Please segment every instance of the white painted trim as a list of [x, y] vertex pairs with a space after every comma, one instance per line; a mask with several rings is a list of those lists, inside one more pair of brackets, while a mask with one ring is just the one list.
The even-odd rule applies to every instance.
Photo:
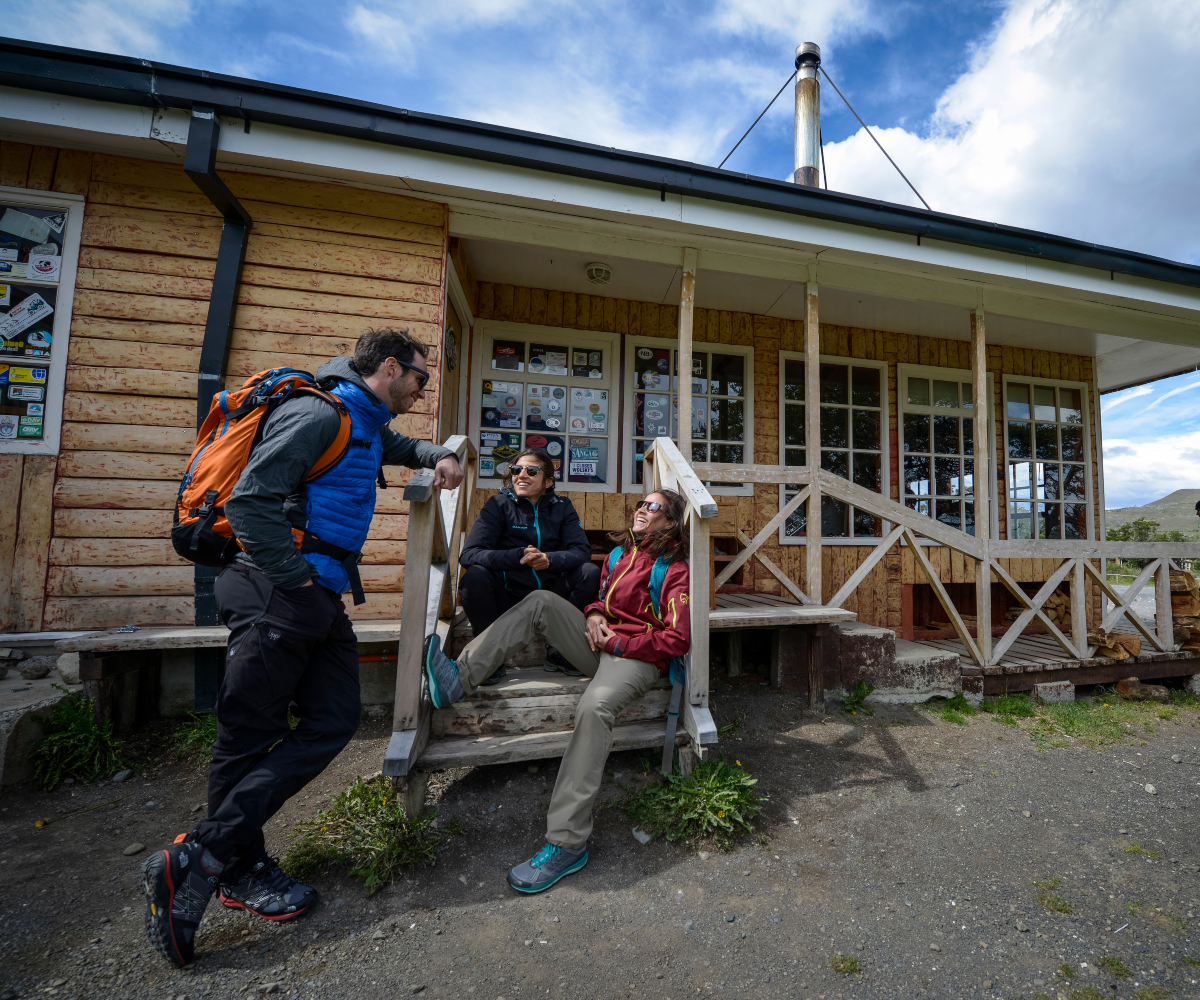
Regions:
[[[480, 386], [486, 378], [527, 383], [531, 380], [530, 372], [497, 372], [493, 377], [486, 348], [496, 339], [508, 339], [600, 349], [606, 352], [608, 372], [600, 379], [584, 379], [543, 375], [532, 377], [533, 381], [582, 388], [603, 389], [609, 392], [608, 462], [606, 472], [606, 483], [600, 484], [557, 483], [555, 488], [563, 492], [586, 492], [609, 493], [619, 492], [617, 481], [617, 459], [620, 432], [612, 430], [619, 407], [618, 378], [620, 339], [616, 334], [493, 320], [481, 320], [475, 325], [472, 349], [471, 378], [472, 388]], [[473, 442], [479, 447], [481, 417], [478, 405], [473, 405], [468, 412], [468, 432]], [[476, 484], [478, 489], [497, 489], [500, 484], [499, 478], [479, 479]], [[572, 435], [564, 428], [561, 436], [605, 436], [596, 434]], [[478, 402], [481, 389], [472, 397]], [[529, 433], [522, 427], [519, 431], [523, 436]], [[570, 461], [567, 453], [563, 462]]]
[[471, 327], [475, 325], [476, 320], [471, 308], [451, 257], [447, 253], [448, 277], [447, 285], [450, 301], [464, 326]]
[[[879, 495], [884, 499], [890, 499], [891, 472], [890, 467], [890, 428], [889, 365], [888, 361], [878, 361], [831, 355], [819, 355], [819, 362], [877, 369], [881, 372], [881, 472], [884, 491]], [[785, 409], [788, 403], [784, 396], [785, 360], [805, 361], [804, 352], [780, 351], [778, 364], [779, 420], [779, 464], [786, 464], [785, 426]], [[821, 545], [875, 546], [883, 542], [883, 537], [831, 536], [822, 536]], [[785, 535], [785, 525], [781, 525], [777, 533], [779, 544], [806, 546], [807, 537]], [[779, 501], [781, 508], [785, 503], [785, 486], [779, 486]], [[893, 524], [886, 519], [883, 523], [883, 536], [888, 534]]]
[[[678, 339], [643, 336], [626, 336], [624, 340], [625, 348], [625, 375], [623, 385], [625, 416], [621, 427], [624, 471], [622, 491], [628, 493], [642, 493], [643, 485], [633, 483], [633, 428], [634, 410], [633, 403], [635, 359], [632, 352], [638, 347], [668, 348], [677, 351]], [[754, 464], [753, 408], [754, 396], [754, 347], [693, 341], [693, 357], [698, 353], [720, 353], [741, 355], [748, 359], [744, 367], [745, 379], [744, 416], [745, 423], [744, 465]], [[706, 488], [713, 496], [754, 496], [754, 483], [740, 485], [706, 484]], [[673, 388], [670, 395], [676, 395]]]
[[[57, 290], [52, 337], [51, 356], [47, 376], [43, 439], [36, 441], [8, 440], [0, 441], [0, 454], [57, 455], [60, 449], [65, 389], [65, 381], [73, 303], [84, 212], [85, 199], [79, 195], [0, 186], [0, 201], [10, 205], [64, 211], [68, 214], [62, 241], [63, 255], [58, 282], [47, 282], [29, 278], [6, 283], [53, 288]], [[0, 356], [0, 363], [32, 360], [15, 356]]]

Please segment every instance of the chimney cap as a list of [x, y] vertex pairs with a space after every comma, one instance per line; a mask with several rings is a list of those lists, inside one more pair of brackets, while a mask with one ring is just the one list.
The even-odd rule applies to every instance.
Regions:
[[816, 43], [810, 42], [805, 42], [796, 47], [795, 65], [798, 70], [802, 64], [808, 63], [818, 67], [820, 64], [820, 48]]

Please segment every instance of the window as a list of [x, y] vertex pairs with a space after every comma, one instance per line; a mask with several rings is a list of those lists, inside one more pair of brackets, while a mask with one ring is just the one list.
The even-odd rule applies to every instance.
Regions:
[[[702, 343], [694, 346], [692, 362], [692, 462], [752, 464], [752, 394], [753, 352], [751, 348]], [[655, 437], [668, 435], [678, 441], [677, 389], [678, 379], [676, 341], [647, 338], [627, 338], [627, 380], [629, 488], [640, 487], [643, 481], [643, 453]], [[725, 495], [752, 495], [751, 484], [709, 484], [710, 492]]]
[[1087, 520], [1088, 500], [1088, 435], [1085, 421], [1086, 387], [1082, 384], [1005, 378], [1005, 400], [1006, 473], [1010, 539], [1088, 539], [1089, 533]]
[[0, 187], [0, 414], [0, 453], [56, 454], [59, 445], [73, 286], [83, 213], [82, 197]]
[[[823, 356], [819, 359], [821, 468], [882, 495], [889, 480], [887, 441], [887, 363]], [[780, 352], [780, 443], [782, 464], [790, 466], [805, 466], [805, 362], [802, 353]], [[822, 499], [821, 525], [823, 538], [867, 539], [883, 537], [883, 523], [877, 516], [825, 495]], [[784, 525], [779, 536], [782, 544], [800, 544], [806, 533], [806, 505], [802, 506]], [[783, 487], [784, 505], [798, 492], [799, 487]]]
[[617, 415], [614, 373], [617, 363], [615, 338], [604, 333], [580, 332], [510, 323], [481, 323], [471, 379], [471, 433], [479, 445], [479, 488], [497, 488], [508, 470], [508, 463], [525, 448], [544, 449], [553, 459], [560, 488], [575, 491], [613, 491], [616, 479], [616, 442], [610, 425]]
[[975, 534], [973, 419], [975, 414], [970, 373], [960, 369], [938, 369], [898, 364], [898, 391], [900, 406], [900, 448], [903, 466], [902, 502], [907, 506], [946, 525]]

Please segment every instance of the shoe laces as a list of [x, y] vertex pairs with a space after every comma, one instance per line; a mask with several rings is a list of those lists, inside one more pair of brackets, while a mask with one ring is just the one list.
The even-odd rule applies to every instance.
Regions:
[[273, 857], [266, 862], [262, 870], [251, 878], [270, 891], [283, 896], [298, 881], [282, 870], [278, 863], [278, 859]]
[[555, 845], [547, 843], [531, 860], [531, 867], [540, 869], [542, 866], [562, 853], [562, 849]]

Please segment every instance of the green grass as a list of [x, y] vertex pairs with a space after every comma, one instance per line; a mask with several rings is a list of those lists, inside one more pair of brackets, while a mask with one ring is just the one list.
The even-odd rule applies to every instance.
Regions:
[[740, 731], [742, 722], [739, 716], [735, 715], [734, 719], [730, 723], [718, 728], [718, 736], [734, 736]]
[[182, 756], [197, 756], [201, 764], [206, 766], [212, 755], [212, 749], [217, 737], [217, 719], [215, 713], [207, 713], [199, 715], [193, 715], [191, 721], [179, 725], [174, 734], [174, 750]]
[[1103, 969], [1115, 978], [1128, 978], [1132, 975], [1131, 971], [1118, 956], [1106, 955], [1097, 960], [1096, 965]]
[[722, 756], [714, 760], [697, 762], [691, 774], [685, 778], [677, 772], [629, 794], [620, 805], [638, 827], [653, 836], [662, 836], [672, 842], [711, 836], [719, 849], [729, 849], [737, 832], [753, 832], [752, 819], [758, 814], [767, 798], [754, 791], [757, 781], [738, 765], [730, 766]]
[[1035, 880], [1030, 883], [1035, 887], [1046, 891], [1053, 891], [1062, 883], [1057, 879], [1049, 877], [1043, 880]]
[[843, 955], [839, 953], [832, 956], [830, 960], [830, 967], [835, 971], [847, 975], [858, 975], [861, 971], [860, 964], [856, 956]]
[[71, 695], [65, 687], [53, 685], [69, 696], [55, 706], [49, 719], [36, 715], [31, 716], [45, 735], [27, 750], [27, 756], [33, 765], [35, 781], [43, 790], [51, 791], [66, 777], [86, 784], [97, 781], [129, 766], [124, 754], [124, 743], [113, 735], [111, 722], [96, 723], [94, 700], [77, 693]]
[[1172, 705], [1185, 708], [1200, 709], [1200, 697], [1188, 690], [1184, 689], [1168, 689], [1168, 696]]
[[1140, 988], [1134, 992], [1134, 1000], [1167, 1000], [1173, 995], [1171, 991], [1164, 987], [1158, 986], [1150, 986]]
[[1104, 993], [1095, 987], [1091, 986], [1085, 986], [1073, 991], [1068, 996], [1068, 1000], [1111, 1000]]
[[1038, 904], [1049, 911], [1066, 914], [1070, 914], [1074, 912], [1073, 907], [1059, 895], [1047, 893], [1040, 893], [1037, 899]]
[[985, 712], [996, 715], [998, 721], [1006, 725], [1015, 726], [1019, 718], [1033, 717], [1036, 713], [1027, 695], [1018, 693], [1006, 693], [995, 699], [985, 699], [981, 702], [980, 709]]
[[872, 686], [868, 686], [860, 679], [852, 690], [845, 698], [842, 708], [843, 712], [856, 715], [860, 712], [869, 716], [875, 713], [865, 704], [865, 700], [876, 689]]
[[1200, 967], [1200, 959], [1189, 956], [1182, 956], [1182, 962], [1194, 967]]
[[1157, 852], [1143, 848], [1139, 843], [1135, 842], [1124, 849], [1124, 852], [1133, 855], [1144, 855], [1156, 859], [1160, 859], [1160, 855]]
[[295, 878], [303, 880], [319, 869], [333, 863], [350, 865], [349, 875], [362, 879], [369, 895], [393, 882], [404, 869], [419, 866], [430, 867], [435, 863], [437, 850], [448, 838], [449, 834], [462, 832], [456, 823], [441, 833], [433, 827], [437, 811], [410, 819], [405, 816], [402, 801], [396, 797], [390, 778], [379, 776], [369, 779], [359, 778], [345, 791], [336, 796], [329, 809], [319, 812], [316, 820], [299, 824], [300, 828], [291, 834], [293, 842], [281, 862], [281, 867]]
[[1070, 965], [1063, 963], [1059, 965], [1057, 971], [1058, 975], [1068, 981], [1074, 979], [1075, 975], [1075, 971]]

